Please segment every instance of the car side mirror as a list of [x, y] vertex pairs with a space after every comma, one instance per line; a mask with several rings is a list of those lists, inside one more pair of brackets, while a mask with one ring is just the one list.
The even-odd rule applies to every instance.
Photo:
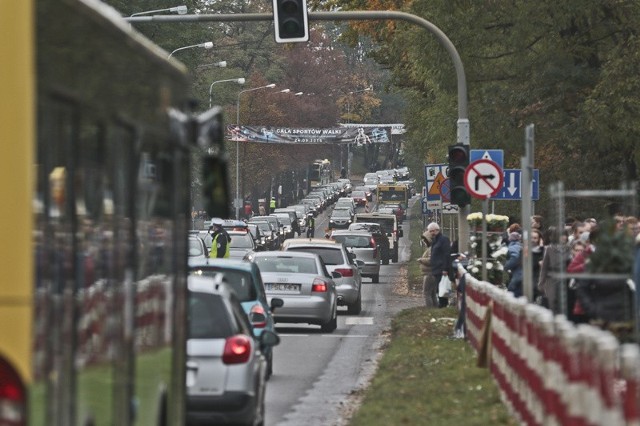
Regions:
[[356, 258], [357, 257], [356, 254], [350, 251], [348, 251], [348, 256], [351, 261], [354, 261]]
[[360, 260], [355, 260], [355, 262], [358, 268], [361, 269], [364, 267], [365, 263], [364, 261]]
[[261, 348], [277, 346], [280, 342], [280, 338], [274, 331], [264, 329], [260, 335], [259, 339], [259, 343]]
[[331, 273], [331, 277], [337, 279], [339, 279], [343, 277], [341, 273], [334, 271], [332, 272]]
[[403, 230], [401, 229], [398, 230], [399, 237], [403, 237]]
[[274, 298], [271, 299], [270, 306], [271, 311], [273, 311], [277, 308], [284, 306], [284, 302], [283, 299], [274, 297]]

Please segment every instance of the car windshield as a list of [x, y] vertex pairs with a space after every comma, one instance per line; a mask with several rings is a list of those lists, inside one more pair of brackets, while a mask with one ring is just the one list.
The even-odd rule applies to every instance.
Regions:
[[351, 195], [354, 198], [358, 197], [359, 198], [365, 198], [366, 196], [365, 192], [363, 191], [353, 191]]
[[362, 235], [335, 235], [331, 237], [336, 241], [342, 243], [347, 247], [360, 248], [370, 248], [370, 237]]
[[305, 252], [318, 254], [322, 259], [326, 265], [338, 265], [342, 264], [347, 263], [344, 258], [342, 252], [338, 247], [334, 248], [324, 247], [308, 247], [310, 246], [299, 247], [291, 246], [288, 250]]
[[278, 215], [277, 217], [280, 223], [286, 225], [291, 225], [291, 219], [289, 215], [287, 214], [285, 215]]
[[232, 327], [229, 321], [228, 312], [220, 296], [212, 294], [196, 292], [192, 292], [189, 296], [189, 304], [188, 309], [189, 319], [188, 338], [193, 339], [207, 339], [224, 338], [232, 335]]
[[253, 248], [253, 240], [250, 234], [246, 233], [247, 234], [235, 234], [231, 235], [231, 239], [230, 248], [237, 248], [246, 249]]
[[271, 234], [271, 227], [269, 223], [265, 222], [256, 222], [256, 224], [263, 233], [265, 232], [269, 234]]
[[332, 212], [331, 217], [339, 217], [350, 218], [351, 216], [350, 210], [348, 209], [336, 209]]
[[190, 272], [195, 275], [207, 276], [214, 277], [220, 274], [222, 274], [228, 286], [232, 288], [241, 302], [249, 301], [257, 299], [257, 293], [251, 274], [247, 271], [229, 269], [207, 268], [195, 268]]
[[264, 256], [256, 256], [254, 260], [262, 272], [294, 273], [314, 274], [318, 274], [317, 264], [315, 259], [311, 258], [307, 258], [280, 256], [276, 257]]

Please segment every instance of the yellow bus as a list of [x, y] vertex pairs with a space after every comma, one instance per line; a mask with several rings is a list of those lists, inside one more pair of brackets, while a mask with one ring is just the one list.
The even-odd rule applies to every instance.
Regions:
[[409, 191], [407, 186], [403, 184], [377, 184], [377, 204], [390, 204], [401, 203], [404, 209], [406, 209], [408, 205], [408, 201], [410, 197]]
[[[178, 425], [184, 423], [187, 247], [190, 218], [190, 160], [193, 153], [207, 152], [202, 134], [212, 135], [219, 126], [217, 113], [194, 117], [188, 112], [189, 82], [184, 66], [166, 60], [168, 54], [133, 31], [117, 12], [96, 0], [24, 0], [0, 3], [0, 26], [3, 36], [0, 42], [0, 193], [4, 199], [0, 214], [0, 266], [0, 425]], [[229, 192], [216, 187], [226, 169], [221, 159], [203, 156], [208, 191], [227, 209]]]

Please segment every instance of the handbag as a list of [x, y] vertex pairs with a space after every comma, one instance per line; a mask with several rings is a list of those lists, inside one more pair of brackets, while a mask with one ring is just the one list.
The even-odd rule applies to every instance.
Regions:
[[450, 279], [449, 279], [447, 274], [443, 274], [439, 282], [438, 287], [438, 296], [441, 297], [446, 297], [449, 293], [450, 292], [452, 287]]

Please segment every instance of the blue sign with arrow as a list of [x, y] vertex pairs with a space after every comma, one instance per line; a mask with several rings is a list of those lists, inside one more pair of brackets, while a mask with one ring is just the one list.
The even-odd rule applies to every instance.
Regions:
[[[492, 197], [493, 201], [500, 199], [505, 200], [522, 200], [521, 186], [522, 170], [520, 169], [504, 169], [504, 184], [502, 190]], [[531, 192], [532, 200], [539, 200], [539, 169], [533, 169], [533, 175]]]

